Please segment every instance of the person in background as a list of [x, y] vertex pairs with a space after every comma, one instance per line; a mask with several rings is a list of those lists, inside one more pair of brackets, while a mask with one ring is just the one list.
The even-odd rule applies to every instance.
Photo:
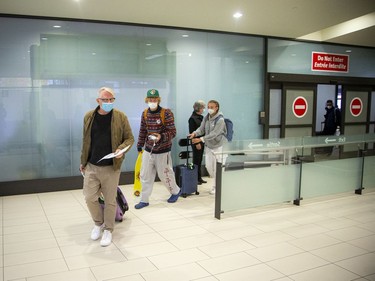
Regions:
[[156, 173], [161, 181], [168, 190], [171, 195], [167, 201], [168, 203], [172, 203], [176, 202], [181, 194], [181, 189], [177, 186], [173, 169], [171, 153], [172, 141], [176, 134], [176, 130], [174, 122], [174, 116], [171, 110], [160, 106], [161, 99], [158, 90], [152, 89], [147, 91], [145, 101], [148, 105], [148, 108], [142, 112], [140, 128], [137, 146], [139, 153], [144, 148], [142, 159], [142, 163], [140, 175], [142, 187], [140, 202], [135, 205], [135, 209], [140, 209], [149, 206], [149, 199], [153, 189]]
[[332, 100], [328, 100], [327, 99], [325, 111], [326, 109], [326, 113], [324, 116], [324, 127], [321, 133], [321, 135], [334, 135], [337, 129], [341, 130], [340, 129], [341, 123], [341, 112], [339, 108], [334, 106]]
[[[207, 105], [208, 110], [208, 114], [204, 117], [202, 122], [199, 128], [187, 136], [192, 139], [192, 144], [205, 143], [205, 155], [206, 167], [209, 174], [211, 178], [216, 178], [216, 161], [225, 165], [226, 155], [221, 153], [223, 150], [223, 144], [227, 142], [227, 140], [225, 136], [227, 132], [226, 129], [226, 125], [224, 120], [223, 115], [219, 110], [219, 103], [215, 100], [210, 100]], [[213, 186], [209, 194], [215, 194], [215, 186]], [[216, 156], [215, 153], [219, 153]]]
[[[125, 148], [133, 145], [134, 139], [131, 128], [126, 115], [122, 112], [113, 108], [115, 99], [114, 91], [111, 88], [103, 87], [99, 89], [99, 95], [97, 99], [98, 106], [85, 114], [83, 128], [83, 142], [82, 146], [80, 170], [84, 177], [83, 188], [83, 192], [87, 206], [95, 225], [91, 233], [91, 239], [95, 240], [99, 239], [103, 230], [103, 235], [99, 245], [103, 246], [107, 246], [111, 244], [112, 240], [112, 233], [114, 229], [117, 204], [116, 199], [117, 191], [122, 163], [126, 156], [123, 153], [114, 158], [98, 161], [104, 156], [112, 152], [116, 153]], [[103, 194], [105, 202], [105, 207], [103, 212], [98, 199]]]
[[[203, 118], [203, 113], [205, 108], [205, 104], [203, 100], [199, 100], [194, 103], [193, 108], [194, 110], [191, 115], [188, 121], [189, 127], [189, 134], [193, 133], [193, 132], [199, 128], [202, 122]], [[196, 144], [192, 144], [193, 158], [193, 164], [197, 165], [198, 169], [198, 185], [201, 185], [202, 183], [206, 183], [208, 182], [202, 179], [201, 164], [203, 159], [204, 149], [204, 142], [200, 142]]]

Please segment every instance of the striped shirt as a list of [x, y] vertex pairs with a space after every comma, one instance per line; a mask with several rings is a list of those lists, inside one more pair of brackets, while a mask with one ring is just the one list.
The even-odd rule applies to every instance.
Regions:
[[[176, 130], [174, 122], [174, 115], [170, 109], [165, 109], [164, 124], [163, 124], [161, 116], [161, 108], [159, 105], [156, 111], [147, 110], [147, 115], [146, 119], [143, 112], [142, 112], [140, 129], [139, 134], [137, 145], [138, 150], [144, 147], [145, 150], [152, 153], [157, 154], [163, 153], [171, 151], [172, 143], [173, 138], [176, 136]], [[153, 147], [154, 141], [148, 139], [149, 134], [150, 135], [154, 133], [157, 133], [161, 135], [161, 139]]]

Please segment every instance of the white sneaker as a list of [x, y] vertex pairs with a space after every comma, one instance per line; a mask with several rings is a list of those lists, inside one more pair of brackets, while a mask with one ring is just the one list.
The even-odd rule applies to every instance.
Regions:
[[111, 244], [112, 240], [112, 233], [108, 230], [104, 230], [102, 238], [100, 242], [100, 245], [103, 247], [109, 246]]
[[215, 191], [215, 187], [212, 187], [211, 192], [210, 190], [209, 194], [214, 195], [216, 190]]
[[95, 225], [91, 233], [91, 239], [95, 241], [96, 240], [100, 238], [102, 229], [102, 226], [99, 226]]

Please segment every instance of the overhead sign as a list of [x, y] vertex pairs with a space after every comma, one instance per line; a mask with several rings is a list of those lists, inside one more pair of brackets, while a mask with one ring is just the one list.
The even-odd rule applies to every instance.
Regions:
[[308, 108], [308, 104], [306, 99], [304, 97], [300, 96], [294, 99], [292, 107], [293, 113], [297, 118], [301, 118], [305, 116], [307, 112]]
[[355, 117], [359, 116], [361, 113], [363, 108], [363, 104], [361, 99], [358, 97], [356, 97], [352, 99], [350, 103], [350, 110], [351, 114]]
[[312, 61], [311, 70], [314, 71], [336, 72], [346, 72], [346, 74], [349, 70], [349, 56], [347, 55], [336, 54], [328, 53], [312, 52]]

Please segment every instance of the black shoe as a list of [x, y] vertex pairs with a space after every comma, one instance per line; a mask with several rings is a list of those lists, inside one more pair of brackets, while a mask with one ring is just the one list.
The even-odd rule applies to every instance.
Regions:
[[206, 183], [208, 182], [202, 179], [199, 179], [198, 182], [199, 186], [200, 185], [204, 183]]

